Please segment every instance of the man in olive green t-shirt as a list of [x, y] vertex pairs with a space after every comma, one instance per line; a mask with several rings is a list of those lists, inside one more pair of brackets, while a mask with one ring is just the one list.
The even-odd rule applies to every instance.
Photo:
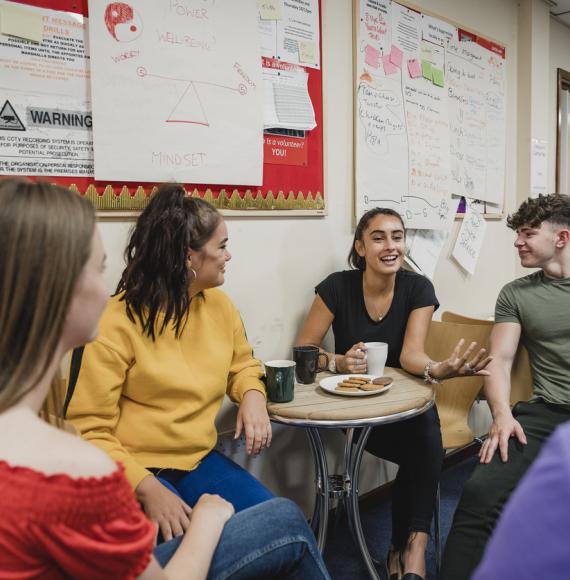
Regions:
[[[490, 376], [486, 377], [484, 390], [493, 418], [489, 434], [480, 451], [480, 462], [465, 486], [447, 542], [440, 576], [442, 580], [468, 580], [481, 559], [486, 545], [504, 504], [517, 484], [539, 452], [544, 442], [559, 424], [570, 419], [570, 197], [558, 193], [526, 200], [506, 222], [518, 234], [515, 243], [523, 267], [540, 269], [508, 284], [500, 291], [495, 310], [495, 323], [490, 340], [492, 361], [489, 365]], [[520, 402], [510, 410], [510, 371], [520, 341], [528, 350], [533, 380], [533, 395], [529, 402]]]

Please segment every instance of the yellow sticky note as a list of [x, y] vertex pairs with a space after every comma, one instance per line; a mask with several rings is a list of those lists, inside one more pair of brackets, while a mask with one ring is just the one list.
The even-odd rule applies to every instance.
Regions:
[[257, 0], [260, 18], [264, 20], [282, 20], [282, 0]]
[[0, 9], [0, 33], [26, 39], [36, 42], [41, 42], [43, 38], [43, 23], [41, 14], [20, 7], [19, 5], [5, 4]]
[[315, 43], [309, 42], [299, 41], [299, 62], [313, 64], [317, 63], [317, 48]]

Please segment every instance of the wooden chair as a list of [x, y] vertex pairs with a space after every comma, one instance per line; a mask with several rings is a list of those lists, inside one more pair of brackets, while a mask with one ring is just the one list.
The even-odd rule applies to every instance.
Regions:
[[[456, 449], [464, 446], [472, 442], [475, 436], [468, 424], [469, 413], [483, 385], [483, 378], [478, 376], [467, 376], [446, 380], [440, 385], [436, 386], [436, 401], [441, 424], [443, 446], [445, 450]], [[467, 344], [476, 341], [479, 347], [487, 348], [492, 325], [461, 323], [442, 321], [431, 321], [426, 341], [426, 352], [432, 360], [438, 361], [447, 358], [459, 340], [463, 338]], [[438, 486], [434, 519], [434, 536], [436, 563], [436, 568], [439, 573], [441, 554], [440, 519], [440, 491]]]
[[[511, 383], [510, 402], [511, 406], [520, 401], [528, 401], [532, 394], [533, 382], [528, 353], [523, 344], [519, 343], [511, 371]], [[495, 323], [492, 321], [479, 319], [468, 317], [448, 311], [442, 313], [442, 321], [463, 324], [477, 324], [491, 326]]]

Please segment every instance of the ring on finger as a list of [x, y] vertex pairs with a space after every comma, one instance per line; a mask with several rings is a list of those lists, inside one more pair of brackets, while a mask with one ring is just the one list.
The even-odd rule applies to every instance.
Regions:
[[476, 371], [467, 361], [464, 366], [465, 366], [466, 370], [466, 374], [470, 375], [474, 375], [476, 372]]

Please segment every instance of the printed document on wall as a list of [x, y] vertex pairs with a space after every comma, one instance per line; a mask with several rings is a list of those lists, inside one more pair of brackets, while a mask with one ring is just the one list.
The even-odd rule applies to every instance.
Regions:
[[[0, 2], [0, 14], [9, 9], [11, 18], [3, 18], [0, 40], [0, 174], [10, 175], [65, 176], [93, 176], [93, 150], [91, 105], [89, 95], [89, 61], [86, 32], [87, 20], [77, 14]], [[26, 29], [26, 23], [35, 23], [34, 32]], [[32, 37], [39, 38], [39, 42], [29, 42]]]
[[97, 179], [144, 182], [161, 182], [173, 180], [188, 183], [258, 185], [262, 184], [263, 146], [263, 97], [258, 30], [258, 9], [256, 0], [204, 0], [198, 3], [159, 3], [149, 0], [129, 4], [97, 1], [90, 1], [90, 35], [92, 51], [92, 90], [94, 123], [95, 175]]
[[299, 64], [316, 69], [320, 69], [320, 56], [319, 9], [318, 0], [283, 0], [283, 18], [277, 22], [277, 55], [280, 60], [294, 64]]

